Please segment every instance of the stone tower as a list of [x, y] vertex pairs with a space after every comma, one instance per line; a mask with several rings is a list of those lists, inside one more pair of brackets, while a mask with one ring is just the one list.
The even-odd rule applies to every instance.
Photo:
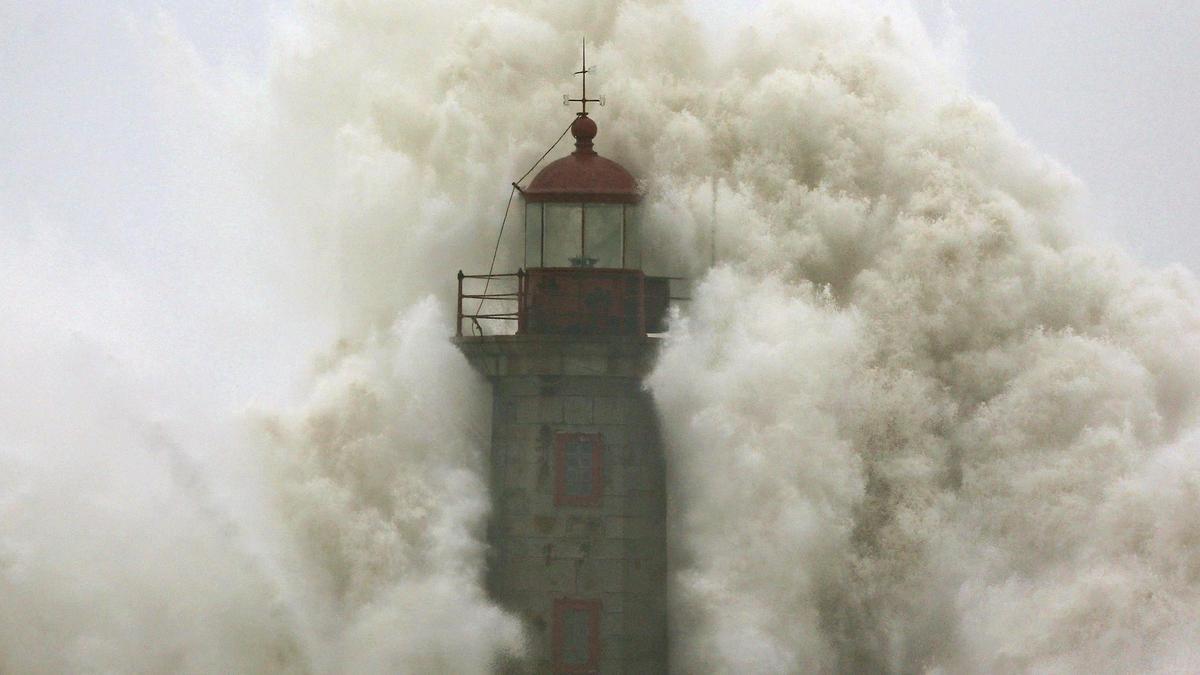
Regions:
[[[493, 511], [489, 527], [488, 590], [501, 605], [524, 619], [531, 651], [526, 661], [506, 665], [506, 672], [565, 673], [666, 673], [667, 665], [665, 469], [653, 406], [641, 383], [654, 358], [657, 339], [647, 334], [661, 331], [669, 296], [669, 279], [646, 276], [641, 269], [639, 200], [636, 182], [624, 168], [592, 150], [598, 127], [586, 112], [586, 85], [582, 107], [571, 127], [576, 151], [546, 166], [521, 192], [525, 218], [525, 268], [513, 274], [459, 275], [459, 346], [474, 366], [490, 380], [493, 393], [490, 470]], [[502, 319], [516, 320], [516, 334], [484, 334], [483, 325]], [[493, 293], [471, 291], [485, 282]], [[507, 301], [509, 311], [494, 309]]]

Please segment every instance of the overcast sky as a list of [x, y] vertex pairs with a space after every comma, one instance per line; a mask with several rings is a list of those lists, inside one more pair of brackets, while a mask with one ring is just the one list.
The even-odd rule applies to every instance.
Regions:
[[[964, 50], [968, 81], [973, 90], [995, 102], [1012, 124], [1038, 147], [1068, 165], [1087, 184], [1096, 221], [1150, 263], [1185, 262], [1193, 271], [1200, 270], [1200, 125], [1200, 2], [1185, 0], [1008, 0], [952, 3], [966, 35]], [[935, 32], [945, 29], [939, 2], [927, 0], [921, 3]]]
[[[1089, 187], [1091, 219], [1103, 234], [1122, 242], [1153, 266], [1179, 261], [1200, 271], [1200, 239], [1194, 233], [1200, 214], [1200, 48], [1195, 37], [1200, 21], [1200, 3], [1193, 0], [918, 0], [917, 6], [937, 40], [960, 36], [960, 65], [970, 90], [993, 101], [1023, 136], [1073, 170]], [[99, 239], [116, 228], [138, 233], [164, 215], [181, 183], [172, 179], [168, 156], [156, 147], [170, 114], [151, 94], [154, 80], [146, 32], [160, 13], [168, 15], [207, 61], [253, 71], [261, 66], [271, 22], [287, 12], [288, 1], [268, 3], [240, 0], [95, 2], [90, 0], [0, 0], [0, 229], [24, 228], [31, 219], [53, 222], [68, 231], [92, 231]], [[755, 1], [701, 0], [716, 21], [755, 5]]]

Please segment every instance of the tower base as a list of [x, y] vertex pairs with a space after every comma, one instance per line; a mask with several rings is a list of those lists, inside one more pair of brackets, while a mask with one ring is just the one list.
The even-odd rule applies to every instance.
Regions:
[[488, 377], [493, 389], [490, 476], [493, 510], [489, 524], [488, 589], [497, 602], [523, 619], [529, 639], [529, 658], [520, 664], [509, 664], [505, 672], [566, 673], [667, 673], [665, 465], [653, 404], [641, 381], [653, 362], [658, 342], [655, 338], [516, 335], [457, 338], [458, 344], [475, 368]]

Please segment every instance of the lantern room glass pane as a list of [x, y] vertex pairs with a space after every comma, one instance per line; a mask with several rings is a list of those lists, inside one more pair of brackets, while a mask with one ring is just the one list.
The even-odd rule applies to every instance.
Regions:
[[542, 211], [543, 205], [539, 203], [528, 203], [526, 207], [525, 240], [525, 267], [542, 267]]
[[577, 204], [544, 204], [544, 221], [543, 262], [545, 267], [565, 267], [578, 266], [582, 253], [582, 206]]
[[594, 260], [593, 266], [601, 268], [622, 268], [622, 204], [589, 204], [585, 206], [584, 251], [587, 258]]
[[640, 208], [628, 204], [624, 208], [624, 240], [623, 244], [624, 252], [624, 267], [631, 269], [641, 269], [641, 219]]

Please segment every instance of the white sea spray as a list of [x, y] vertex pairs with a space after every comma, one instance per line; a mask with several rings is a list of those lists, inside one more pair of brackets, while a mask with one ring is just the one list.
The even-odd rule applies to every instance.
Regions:
[[[0, 253], [0, 286], [10, 307], [0, 318], [0, 605], [0, 670], [19, 672], [484, 672], [523, 644], [518, 620], [491, 604], [483, 589], [488, 390], [450, 343], [455, 271], [484, 271], [510, 186], [571, 119], [561, 105], [585, 33], [606, 107], [596, 110], [598, 151], [625, 164], [645, 185], [647, 269], [696, 279], [648, 383], [662, 416], [670, 470], [673, 662], [678, 672], [1181, 672], [1200, 663], [1200, 459], [1196, 424], [1200, 379], [1200, 290], [1186, 269], [1147, 270], [1120, 252], [1093, 244], [1074, 207], [1078, 186], [1068, 172], [1020, 140], [991, 105], [968, 94], [948, 71], [911, 10], [899, 3], [771, 2], [715, 46], [684, 2], [372, 2], [303, 3], [275, 27], [265, 74], [234, 73], [208, 65], [166, 24], [151, 31], [163, 76], [163, 103], [180, 121], [172, 150], [196, 184], [195, 215], [161, 236], [168, 264], [159, 277], [127, 271], [88, 241], [61, 241], [54, 223], [34, 223]], [[278, 351], [303, 378], [302, 390], [229, 406], [241, 380], [280, 379]], [[518, 266], [520, 216], [509, 222], [497, 267]], [[314, 365], [302, 334], [328, 336]]]

